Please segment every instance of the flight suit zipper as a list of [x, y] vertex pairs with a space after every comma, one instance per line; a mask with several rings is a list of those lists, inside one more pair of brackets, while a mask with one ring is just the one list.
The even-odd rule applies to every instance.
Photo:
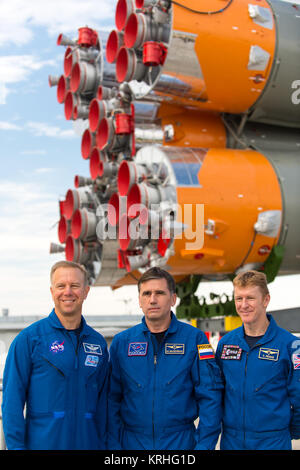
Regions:
[[77, 371], [79, 364], [78, 355], [80, 344], [81, 346], [82, 339], [80, 333], [77, 338], [76, 336], [77, 341], [76, 346], [74, 344], [72, 338], [72, 334], [67, 331], [68, 336], [71, 342], [74, 349], [75, 355], [75, 368]]
[[262, 345], [259, 343], [257, 343], [252, 346], [252, 348], [247, 352], [246, 353], [245, 372], [245, 378], [243, 394], [243, 425], [244, 433], [243, 431], [244, 443], [244, 447], [246, 450], [246, 418], [245, 414], [246, 404], [246, 395], [245, 391], [246, 387], [247, 371], [248, 363], [249, 352], [250, 354], [252, 350]]
[[155, 338], [151, 337], [154, 353], [153, 364], [154, 362], [154, 371], [153, 388], [153, 392], [152, 411], [152, 433], [153, 449], [155, 449], [155, 433], [154, 414], [155, 403], [156, 385], [156, 378], [157, 362], [158, 364], [157, 357], [158, 352], [157, 349], [157, 343]]
[[246, 352], [246, 358], [244, 374], [244, 379], [243, 398], [243, 427], [244, 433], [243, 431], [244, 445], [245, 450], [246, 448], [246, 436], [245, 419], [245, 411], [246, 405], [245, 407], [246, 402], [246, 398], [245, 395], [246, 395], [245, 391], [246, 387], [247, 371], [247, 367], [249, 352]]
[[[73, 404], [71, 408], [72, 409], [71, 416], [71, 427], [76, 430], [76, 417], [78, 406], [78, 401], [79, 397], [77, 391], [79, 388], [79, 349], [82, 342], [83, 338], [82, 332], [75, 336], [76, 340], [76, 344], [75, 345], [72, 338], [72, 334], [67, 329], [66, 333], [73, 347], [75, 355], [75, 359], [74, 368], [76, 384], [74, 384], [72, 379], [72, 388], [71, 395]], [[76, 446], [76, 440], [75, 433], [71, 433], [70, 438], [70, 446]]]
[[152, 433], [153, 447], [155, 450], [156, 429], [155, 430], [154, 417], [155, 419], [154, 412], [155, 405], [156, 385], [157, 376], [158, 356], [160, 351], [164, 342], [165, 342], [165, 337], [159, 344], [156, 339], [151, 335], [152, 344], [154, 353], [153, 359], [154, 369], [153, 391], [152, 412]]

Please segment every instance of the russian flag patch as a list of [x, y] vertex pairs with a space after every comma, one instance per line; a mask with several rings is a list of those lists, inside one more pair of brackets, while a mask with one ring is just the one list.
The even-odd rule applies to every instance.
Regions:
[[215, 357], [213, 349], [210, 344], [199, 344], [201, 345], [197, 345], [199, 357], [200, 360], [208, 359], [212, 359]]

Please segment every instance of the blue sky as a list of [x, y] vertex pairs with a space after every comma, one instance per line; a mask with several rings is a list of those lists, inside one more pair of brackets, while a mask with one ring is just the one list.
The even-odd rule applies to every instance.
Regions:
[[[64, 119], [64, 107], [58, 103], [56, 97], [56, 87], [50, 88], [48, 84], [48, 74], [61, 75], [63, 71], [63, 59], [65, 48], [56, 46], [57, 35], [62, 32], [71, 37], [77, 37], [77, 28], [87, 25], [98, 30], [110, 31], [114, 26], [114, 16], [116, 0], [52, 0], [48, 2], [37, 0], [0, 0], [0, 158], [1, 164], [0, 185], [0, 315], [2, 308], [10, 308], [10, 315], [47, 315], [52, 305], [49, 290], [49, 271], [51, 266], [61, 255], [49, 255], [49, 241], [57, 242], [58, 198], [65, 196], [67, 190], [74, 187], [74, 174], [89, 176], [88, 163], [82, 159], [80, 151], [81, 137], [75, 133], [71, 122]], [[131, 307], [137, 313], [136, 288], [121, 288], [113, 293], [109, 288], [93, 288], [85, 305], [85, 314], [106, 314], [109, 308], [110, 313], [123, 313]], [[299, 288], [295, 289], [292, 279], [299, 283], [300, 276], [294, 276], [287, 280], [276, 280], [272, 287], [274, 294], [273, 308], [300, 305]], [[213, 286], [203, 285], [201, 293], [231, 291], [231, 284], [219, 283]], [[104, 297], [107, 303], [104, 310], [102, 306]], [[132, 299], [129, 304], [123, 300]]]

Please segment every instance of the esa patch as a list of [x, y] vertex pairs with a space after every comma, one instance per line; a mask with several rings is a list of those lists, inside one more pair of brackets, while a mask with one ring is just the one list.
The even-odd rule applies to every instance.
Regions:
[[185, 346], [184, 344], [170, 343], [166, 343], [165, 346], [165, 354], [179, 354], [183, 355], [185, 351]]
[[96, 355], [87, 355], [86, 358], [85, 362], [85, 366], [88, 366], [97, 367], [99, 361], [99, 357]]
[[87, 354], [91, 354], [102, 355], [102, 350], [100, 345], [95, 344], [83, 343], [84, 350]]
[[215, 357], [213, 349], [210, 344], [200, 344], [202, 345], [197, 345], [197, 347], [200, 361], [201, 360], [208, 359], [212, 359]]
[[237, 345], [224, 345], [222, 351], [221, 355], [221, 359], [230, 360], [239, 360], [241, 359], [242, 349]]
[[261, 359], [269, 360], [274, 361], [278, 361], [279, 355], [279, 350], [277, 349], [264, 348], [260, 348], [258, 358]]
[[128, 356], [146, 356], [148, 347], [148, 342], [132, 342], [134, 343], [129, 343], [128, 352]]

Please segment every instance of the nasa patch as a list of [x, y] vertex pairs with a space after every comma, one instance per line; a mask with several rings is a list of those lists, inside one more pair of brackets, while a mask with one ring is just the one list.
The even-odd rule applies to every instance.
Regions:
[[64, 351], [64, 341], [60, 342], [57, 340], [53, 342], [52, 342], [49, 348], [49, 350], [53, 353], [60, 353]]

